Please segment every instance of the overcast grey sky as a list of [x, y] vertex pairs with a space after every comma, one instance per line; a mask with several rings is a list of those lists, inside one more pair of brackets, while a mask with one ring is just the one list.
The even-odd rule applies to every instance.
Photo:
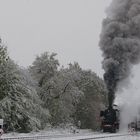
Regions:
[[101, 52], [98, 45], [99, 40], [99, 36], [101, 29], [101, 25], [102, 21], [105, 16], [105, 11], [106, 7], [110, 4], [111, 0], [0, 0], [0, 35], [4, 42], [8, 46], [8, 50], [11, 57], [13, 59], [20, 65], [25, 67], [31, 64], [37, 55], [45, 51], [54, 52], [58, 54], [57, 58], [59, 59], [61, 65], [67, 66], [67, 64], [71, 62], [76, 61], [80, 64], [82, 68], [87, 69], [91, 69], [101, 76], [103, 72], [101, 68], [101, 62], [102, 58], [101, 56]]

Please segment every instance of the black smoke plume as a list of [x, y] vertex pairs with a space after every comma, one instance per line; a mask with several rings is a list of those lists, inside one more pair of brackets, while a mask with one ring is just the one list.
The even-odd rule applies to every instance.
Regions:
[[107, 17], [103, 20], [102, 30], [100, 38], [100, 43], [99, 43], [101, 50], [102, 50], [104, 59], [102, 63], [104, 71], [105, 71], [104, 78], [108, 91], [108, 95], [109, 107], [110, 105], [111, 107], [115, 97], [115, 93], [117, 89], [118, 85], [119, 82], [126, 79], [129, 75], [131, 71], [131, 69], [134, 64], [138, 64], [140, 61], [140, 0], [113, 0], [110, 6], [107, 11]]

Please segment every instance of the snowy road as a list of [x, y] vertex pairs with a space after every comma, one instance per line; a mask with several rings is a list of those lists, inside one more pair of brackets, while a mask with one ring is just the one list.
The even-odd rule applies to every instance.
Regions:
[[123, 134], [119, 133], [121, 134], [104, 134], [98, 133], [100, 134], [95, 133], [97, 134], [85, 134], [81, 135], [83, 134], [78, 135], [80, 134], [66, 135], [46, 136], [30, 136], [26, 137], [28, 136], [18, 137], [6, 137], [1, 140], [95, 140], [93, 139], [101, 140], [99, 139], [106, 140], [140, 140], [140, 134], [131, 135]]
[[52, 129], [51, 130], [36, 132], [32, 132], [27, 134], [21, 133], [11, 133], [5, 134], [2, 136], [2, 140], [95, 140], [93, 139], [102, 140], [140, 140], [140, 133], [134, 134], [135, 135], [130, 135], [130, 134], [126, 132], [127, 133], [114, 133], [116, 134], [106, 133], [94, 132], [90, 130], [78, 130], [78, 132], [74, 134], [68, 129], [60, 129], [56, 130]]
[[99, 139], [104, 140], [140, 140], [140, 136], [130, 136], [132, 135], [127, 136], [115, 137], [108, 137], [104, 138], [100, 135], [101, 136], [95, 136], [91, 135], [93, 136], [77, 136], [69, 137], [57, 138], [45, 139], [48, 140], [96, 140], [94, 139], [101, 140]]

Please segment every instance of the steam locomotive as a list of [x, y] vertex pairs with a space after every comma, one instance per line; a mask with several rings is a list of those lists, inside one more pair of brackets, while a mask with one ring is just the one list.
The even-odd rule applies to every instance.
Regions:
[[[100, 112], [101, 124], [101, 130], [104, 132], [108, 132], [115, 133], [119, 130], [120, 118], [119, 120], [120, 116], [120, 111], [117, 105], [113, 105], [113, 107], [109, 107], [103, 111]], [[140, 115], [136, 117], [135, 118], [132, 122], [131, 121], [128, 125], [128, 131], [140, 131]]]
[[104, 132], [109, 132], [114, 133], [118, 131], [119, 129], [119, 110], [115, 104], [112, 108], [111, 106], [106, 109], [105, 110], [100, 112], [101, 124], [101, 130]]

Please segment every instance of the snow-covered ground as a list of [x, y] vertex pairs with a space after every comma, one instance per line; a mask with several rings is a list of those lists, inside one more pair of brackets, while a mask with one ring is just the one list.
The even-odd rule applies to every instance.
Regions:
[[56, 129], [51, 130], [38, 132], [34, 132], [27, 134], [11, 133], [7, 134], [3, 134], [2, 138], [17, 137], [27, 137], [34, 136], [32, 137], [39, 136], [48, 136], [43, 138], [38, 138], [38, 140], [77, 140], [89, 138], [100, 137], [107, 136], [111, 136], [107, 138], [102, 138], [102, 140], [140, 140], [140, 134], [129, 135], [127, 136], [115, 137], [111, 137], [115, 135], [121, 134], [119, 135], [125, 134], [123, 133], [118, 133], [114, 134], [106, 133], [93, 132], [90, 130], [75, 130], [78, 132], [74, 134], [70, 129], [58, 129], [60, 130]]

